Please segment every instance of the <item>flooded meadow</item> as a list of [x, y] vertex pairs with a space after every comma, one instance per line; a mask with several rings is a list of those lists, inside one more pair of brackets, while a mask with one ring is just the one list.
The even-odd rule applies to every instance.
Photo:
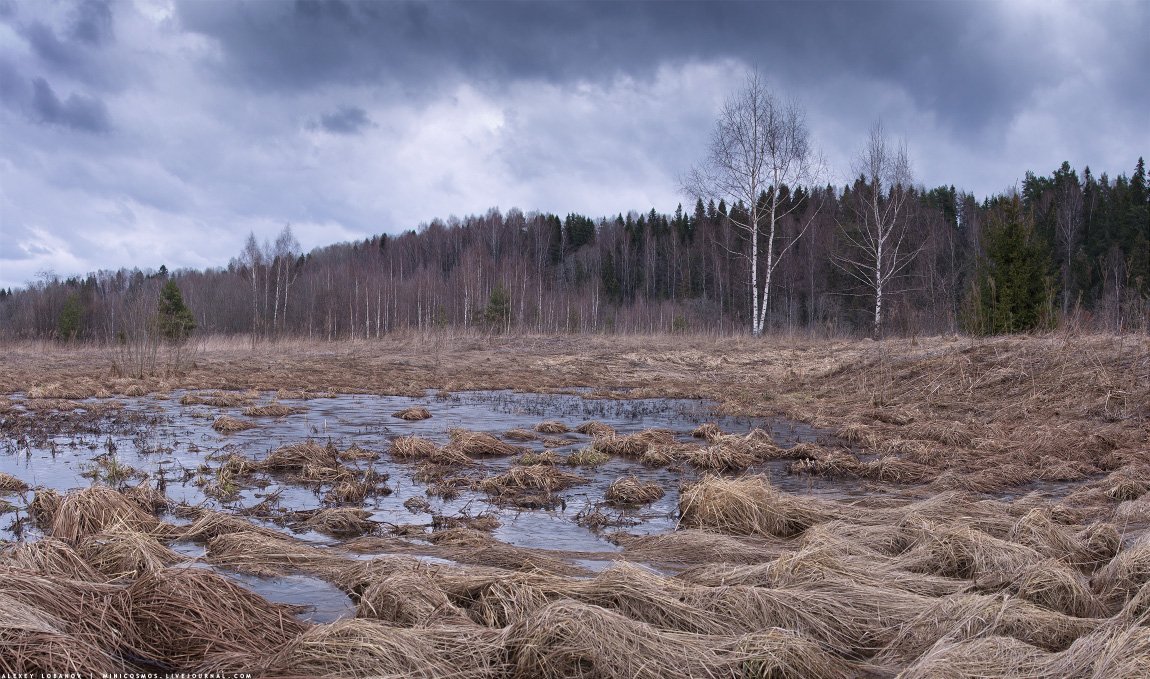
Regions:
[[[1036, 385], [982, 402], [940, 396], [939, 370], [923, 368], [931, 353], [886, 386], [884, 401], [858, 399], [840, 364], [789, 388], [799, 397], [781, 402], [764, 387], [719, 389], [699, 370], [700, 399], [658, 382], [610, 389], [535, 383], [535, 389], [444, 388], [442, 376], [388, 395], [326, 389], [181, 386], [167, 388], [38, 386], [0, 396], [0, 672], [188, 672], [266, 676], [579, 677], [1146, 676], [1150, 660], [1150, 442], [1138, 416], [1084, 416], [1014, 417]], [[1003, 388], [999, 375], [1038, 374], [996, 364], [978, 377], [980, 394]], [[891, 386], [917, 381], [924, 387], [897, 397]], [[1051, 402], [1062, 394], [1052, 382], [1042, 397]]]

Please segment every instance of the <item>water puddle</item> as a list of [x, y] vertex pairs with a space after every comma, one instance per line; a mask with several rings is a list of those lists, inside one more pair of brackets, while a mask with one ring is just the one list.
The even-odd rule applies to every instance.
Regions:
[[[426, 394], [422, 397], [355, 395], [277, 401], [301, 412], [283, 417], [246, 417], [244, 407], [274, 402], [273, 392], [262, 393], [248, 403], [229, 407], [180, 404], [185, 392], [177, 391], [164, 398], [148, 397], [82, 401], [75, 410], [29, 410], [17, 394], [14, 409], [0, 415], [0, 471], [19, 477], [31, 487], [64, 491], [90, 486], [96, 478], [105, 483], [160, 483], [173, 502], [235, 513], [268, 503], [276, 509], [256, 522], [313, 543], [339, 545], [339, 540], [315, 531], [292, 532], [283, 517], [328, 506], [324, 487], [300, 485], [264, 473], [224, 497], [210, 483], [231, 454], [259, 461], [281, 446], [310, 440], [344, 450], [353, 445], [383, 454], [376, 460], [359, 460], [346, 464], [386, 476], [391, 493], [371, 495], [361, 504], [382, 535], [397, 530], [416, 538], [430, 533], [435, 517], [495, 516], [499, 523], [492, 537], [516, 547], [583, 553], [576, 563], [596, 572], [609, 565], [618, 547], [577, 521], [578, 516], [601, 504], [606, 486], [626, 474], [662, 486], [664, 497], [642, 508], [611, 511], [631, 533], [657, 533], [675, 529], [680, 485], [698, 476], [691, 467], [654, 468], [616, 457], [595, 468], [562, 466], [564, 471], [584, 476], [585, 482], [560, 492], [554, 509], [519, 509], [494, 504], [485, 493], [464, 486], [450, 499], [427, 495], [428, 485], [413, 478], [416, 465], [393, 460], [386, 452], [393, 437], [417, 435], [445, 445], [452, 427], [500, 435], [514, 428], [531, 429], [543, 420], [557, 420], [572, 428], [590, 419], [604, 422], [623, 435], [650, 429], [669, 429], [680, 442], [694, 441], [689, 432], [704, 422], [716, 422], [725, 433], [743, 434], [757, 427], [768, 431], [782, 448], [817, 438], [825, 433], [791, 421], [716, 416], [713, 403], [683, 399], [591, 399], [579, 394], [542, 394], [495, 391]], [[343, 593], [324, 581], [302, 575], [268, 579], [221, 571], [271, 600], [311, 606], [310, 620], [321, 622], [352, 614], [355, 608]], [[865, 492], [862, 483], [788, 475], [785, 460], [748, 471], [769, 474], [773, 482], [789, 492], [841, 498]], [[0, 540], [33, 539], [37, 535], [27, 521], [20, 521], [32, 492], [0, 494]], [[539, 453], [550, 450], [562, 456], [587, 446], [592, 439], [580, 433], [548, 435], [551, 441], [511, 441], [516, 446]], [[475, 479], [505, 472], [514, 464], [514, 457], [483, 458], [459, 472]], [[211, 424], [223, 414], [256, 424], [252, 429], [226, 434], [215, 431]], [[408, 423], [391, 415], [413, 405], [427, 407], [432, 418]], [[172, 548], [194, 559], [204, 555], [204, 547], [183, 541]], [[587, 553], [603, 553], [603, 560], [586, 558]], [[169, 514], [168, 522], [187, 523]], [[414, 497], [424, 506], [406, 505]]]

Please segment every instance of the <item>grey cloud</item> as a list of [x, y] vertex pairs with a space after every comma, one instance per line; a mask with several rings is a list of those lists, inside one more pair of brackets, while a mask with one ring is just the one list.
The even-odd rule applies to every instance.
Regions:
[[99, 0], [87, 0], [79, 5], [76, 11], [70, 33], [72, 38], [92, 46], [101, 46], [114, 41], [114, 29], [112, 12], [109, 3]]
[[34, 118], [40, 122], [60, 125], [82, 131], [96, 133], [110, 131], [110, 125], [106, 108], [103, 102], [98, 98], [72, 94], [65, 100], [61, 101], [47, 81], [42, 78], [35, 78], [32, 82], [32, 94], [31, 107]]
[[644, 78], [666, 62], [730, 57], [761, 66], [771, 75], [808, 88], [840, 75], [902, 82], [921, 107], [930, 109], [954, 127], [980, 127], [1013, 114], [1035, 88], [1057, 77], [1049, 47], [1038, 40], [1005, 40], [985, 14], [964, 3], [874, 2], [795, 3], [575, 2], [308, 2], [238, 4], [187, 2], [178, 5], [183, 28], [217, 38], [225, 54], [225, 72], [245, 86], [272, 89], [307, 89], [335, 82], [353, 84], [382, 81], [423, 88], [426, 83], [461, 77], [480, 82], [501, 83], [508, 79], [605, 80], [622, 73]]
[[71, 68], [80, 63], [81, 57], [73, 46], [61, 41], [51, 27], [40, 21], [34, 21], [23, 27], [21, 32], [37, 56], [45, 62], [54, 66], [64, 68]]
[[27, 100], [28, 96], [28, 86], [27, 82], [16, 66], [7, 60], [0, 58], [0, 101], [10, 108], [20, 109]]
[[318, 125], [330, 133], [348, 135], [358, 134], [365, 129], [374, 125], [367, 113], [362, 108], [351, 106], [345, 106], [332, 113], [321, 115]]

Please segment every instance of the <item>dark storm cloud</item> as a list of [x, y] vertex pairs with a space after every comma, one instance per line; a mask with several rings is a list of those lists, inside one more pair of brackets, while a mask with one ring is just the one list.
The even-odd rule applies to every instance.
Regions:
[[103, 102], [98, 98], [72, 94], [65, 100], [61, 101], [47, 81], [42, 78], [35, 78], [32, 82], [31, 112], [35, 120], [43, 123], [60, 125], [82, 131], [97, 133], [109, 131], [110, 127], [107, 111]]
[[114, 29], [112, 12], [109, 3], [97, 0], [87, 0], [79, 5], [76, 11], [70, 33], [71, 37], [76, 40], [92, 46], [102, 46], [114, 41]]
[[11, 24], [16, 34], [22, 38], [33, 56], [37, 71], [83, 82], [88, 87], [107, 92], [122, 90], [126, 81], [139, 67], [109, 58], [108, 48], [115, 44], [114, 17], [109, 3], [96, 0], [90, 0], [72, 6], [64, 5], [65, 11], [54, 16], [44, 17], [22, 16], [29, 14], [30, 4], [22, 7], [22, 14], [14, 8], [6, 17], [0, 11], [0, 18]]
[[373, 123], [365, 110], [361, 108], [352, 106], [345, 106], [332, 113], [320, 116], [319, 125], [322, 129], [334, 134], [353, 135], [358, 134], [367, 128], [372, 127]]
[[757, 67], [777, 94], [798, 99], [838, 183], [872, 120], [882, 119], [893, 135], [907, 138], [918, 179], [929, 186], [945, 183], [985, 196], [1015, 184], [1027, 169], [1048, 173], [1063, 161], [1116, 175], [1150, 152], [1145, 117], [1150, 98], [1141, 70], [1150, 60], [1150, 3], [1140, 0], [1085, 4], [1068, 0], [859, 2], [311, 2], [206, 0], [0, 1], [0, 210], [0, 252], [20, 260], [0, 267], [0, 285], [17, 285], [44, 268], [74, 274], [161, 258], [170, 266], [217, 266], [237, 253], [248, 230], [270, 238], [290, 220], [307, 248], [497, 206], [599, 215], [634, 209], [671, 210], [680, 199], [676, 178], [700, 158], [723, 97], [738, 89], [746, 68]]
[[921, 107], [931, 109], [952, 126], [977, 128], [1013, 114], [1032, 92], [1058, 77], [1048, 46], [1037, 40], [1001, 40], [1000, 29], [972, 4], [931, 2], [847, 2], [813, 5], [809, 3], [565, 2], [303, 2], [235, 4], [188, 2], [178, 6], [183, 28], [217, 38], [224, 51], [226, 72], [247, 86], [275, 89], [304, 89], [334, 82], [357, 84], [382, 81], [423, 89], [429, 83], [457, 77], [497, 83], [512, 79], [541, 79], [558, 82], [576, 79], [605, 80], [622, 73], [643, 77], [667, 62], [731, 57], [762, 67], [772, 79], [787, 79], [794, 87], [815, 88], [831, 78], [854, 77], [901, 83]]
[[33, 21], [20, 31], [34, 52], [42, 61], [54, 66], [64, 68], [71, 68], [82, 62], [82, 56], [74, 46], [59, 39], [51, 27], [39, 21]]
[[0, 102], [10, 108], [19, 110], [28, 97], [28, 84], [17, 66], [4, 58], [0, 58]]

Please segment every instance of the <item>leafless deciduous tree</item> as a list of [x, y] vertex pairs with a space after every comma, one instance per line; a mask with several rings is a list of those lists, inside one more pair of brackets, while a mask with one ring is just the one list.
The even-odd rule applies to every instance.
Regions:
[[[727, 99], [722, 108], [703, 163], [691, 171], [683, 183], [684, 191], [696, 197], [714, 200], [725, 200], [734, 205], [743, 204], [744, 210], [731, 210], [731, 223], [749, 235], [750, 253], [742, 253], [749, 258], [752, 319], [752, 335], [761, 336], [768, 318], [773, 274], [783, 256], [802, 235], [810, 221], [806, 221], [794, 237], [784, 241], [778, 238], [780, 220], [800, 206], [792, 201], [784, 202], [782, 187], [793, 187], [815, 182], [819, 164], [811, 147], [804, 112], [795, 102], [784, 102], [771, 92], [757, 72], [750, 72], [741, 90]], [[759, 273], [762, 247], [766, 252]], [[760, 233], [765, 237], [765, 245], [760, 245]]]
[[1073, 264], [1079, 242], [1083, 218], [1083, 199], [1081, 187], [1076, 177], [1069, 169], [1068, 163], [1064, 163], [1064, 168], [1055, 173], [1056, 187], [1055, 191], [1056, 207], [1056, 234], [1060, 248], [1063, 252], [1062, 269], [1062, 312], [1064, 317], [1069, 314], [1072, 296], [1074, 292]]
[[853, 169], [859, 182], [851, 208], [854, 214], [853, 224], [839, 224], [844, 237], [851, 246], [847, 253], [836, 255], [835, 262], [842, 270], [870, 289], [874, 296], [873, 329], [875, 337], [882, 337], [884, 298], [893, 279], [908, 267], [921, 250], [904, 247], [908, 231], [907, 201], [912, 192], [912, 173], [905, 143], [893, 145], [887, 140], [881, 122], [871, 126], [866, 144], [856, 157]]

